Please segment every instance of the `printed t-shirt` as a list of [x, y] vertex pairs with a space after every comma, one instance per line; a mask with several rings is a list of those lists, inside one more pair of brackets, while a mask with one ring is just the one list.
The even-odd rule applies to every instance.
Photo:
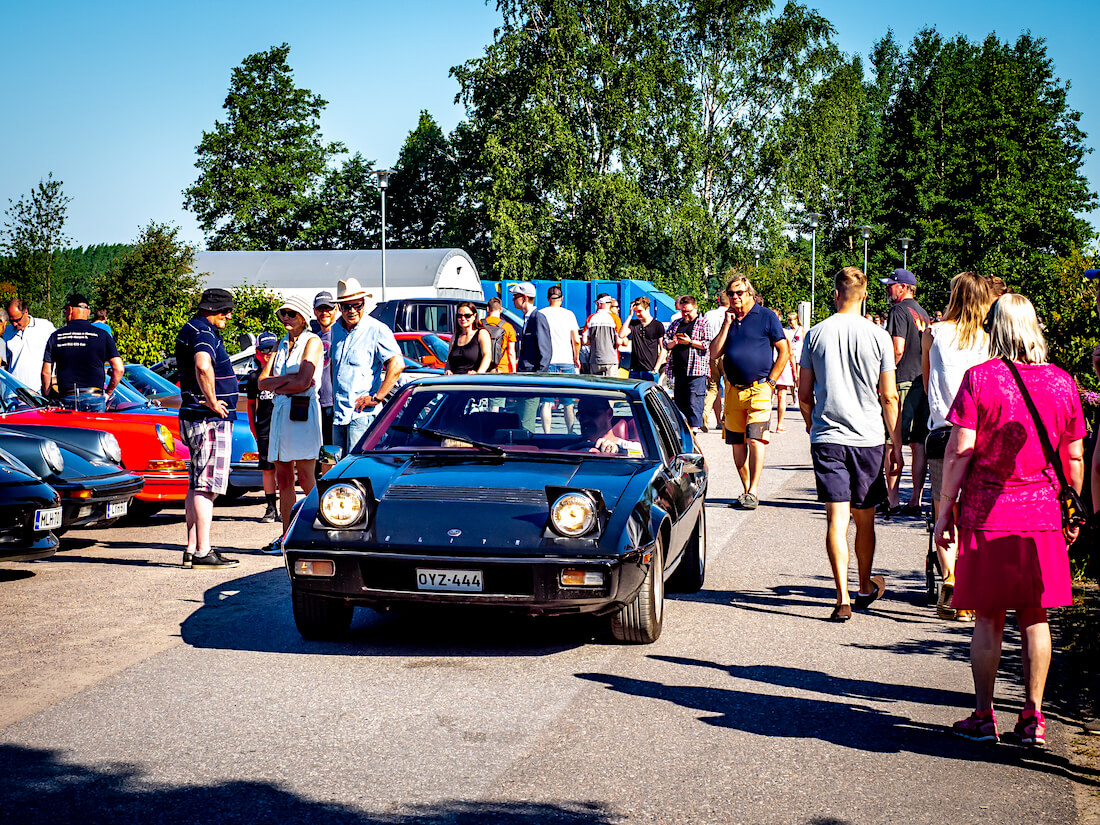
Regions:
[[838, 312], [811, 328], [805, 336], [800, 363], [800, 368], [813, 370], [814, 380], [814, 404], [810, 437], [811, 444], [836, 444], [857, 447], [876, 447], [885, 442], [885, 430], [878, 390], [880, 374], [895, 370], [891, 337], [881, 328], [859, 315]]
[[203, 404], [204, 396], [198, 384], [195, 372], [195, 356], [202, 351], [210, 356], [213, 368], [216, 398], [226, 403], [228, 420], [235, 420], [238, 395], [238, 382], [220, 336], [220, 331], [204, 316], [196, 316], [184, 325], [177, 336], [175, 347], [175, 356], [179, 372], [182, 401], [179, 414], [181, 419], [191, 421], [219, 418], [218, 414]]
[[254, 419], [257, 441], [268, 441], [275, 394], [273, 391], [261, 391], [258, 387], [258, 381], [260, 373], [260, 368], [249, 372], [246, 382], [246, 398], [255, 401]]
[[907, 297], [892, 307], [887, 317], [885, 329], [892, 337], [903, 338], [905, 342], [902, 358], [897, 363], [897, 383], [912, 382], [922, 377], [922, 344], [921, 339], [923, 330], [930, 322], [929, 316], [916, 300]]
[[774, 344], [787, 340], [780, 321], [773, 311], [755, 303], [743, 319], [733, 318], [728, 328], [723, 360], [723, 370], [728, 382], [737, 385], [748, 385], [766, 378], [770, 372], [775, 360]]
[[608, 310], [604, 309], [595, 313], [589, 317], [586, 329], [587, 340], [590, 348], [590, 356], [589, 363], [593, 365], [613, 365], [618, 363], [618, 331], [621, 325], [616, 316]]
[[73, 320], [53, 333], [48, 340], [44, 351], [43, 362], [52, 364], [59, 392], [63, 395], [76, 389], [95, 388], [102, 389], [104, 384], [104, 364], [114, 358], [120, 357], [113, 337], [105, 331], [86, 320]]

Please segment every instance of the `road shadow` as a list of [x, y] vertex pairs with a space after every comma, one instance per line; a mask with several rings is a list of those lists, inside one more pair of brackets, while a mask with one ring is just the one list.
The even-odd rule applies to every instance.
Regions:
[[457, 606], [403, 610], [383, 613], [357, 607], [350, 632], [341, 641], [323, 642], [303, 640], [294, 624], [289, 583], [285, 569], [278, 568], [220, 583], [205, 591], [202, 605], [182, 623], [180, 636], [187, 645], [202, 648], [316, 655], [357, 656], [493, 657], [550, 655], [599, 641], [606, 622], [590, 616], [533, 617], [517, 614], [503, 614], [497, 609], [461, 608]]
[[[577, 673], [578, 677], [630, 696], [664, 701], [702, 712], [699, 722], [767, 737], [797, 739], [814, 739], [843, 748], [872, 753], [912, 753], [970, 763], [976, 761], [1016, 766], [1054, 775], [1090, 787], [1100, 787], [1099, 771], [1075, 765], [1055, 753], [1033, 749], [970, 742], [950, 736], [944, 726], [918, 721], [865, 704], [850, 704], [834, 700], [767, 694], [757, 691], [669, 684], [605, 673]], [[849, 684], [859, 698], [876, 699], [871, 686], [861, 687]], [[817, 678], [824, 687], [833, 678], [821, 673]], [[778, 677], [774, 670], [766, 676]]]
[[37, 574], [32, 570], [19, 568], [8, 568], [0, 567], [0, 583], [18, 581], [33, 577]]
[[5, 822], [14, 825], [90, 822], [96, 825], [133, 825], [152, 821], [160, 825], [444, 825], [545, 825], [609, 825], [623, 820], [596, 802], [535, 803], [523, 801], [485, 801], [448, 800], [406, 806], [398, 812], [374, 813], [331, 802], [320, 802], [299, 796], [274, 783], [237, 781], [173, 786], [149, 782], [138, 767], [126, 764], [84, 765], [63, 761], [56, 751], [4, 745], [0, 747], [0, 770], [5, 777], [0, 796]]

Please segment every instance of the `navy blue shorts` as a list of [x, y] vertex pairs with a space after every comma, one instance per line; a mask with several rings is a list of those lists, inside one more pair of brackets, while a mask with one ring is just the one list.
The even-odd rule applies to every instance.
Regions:
[[810, 444], [818, 497], [821, 502], [850, 502], [853, 509], [864, 509], [874, 507], [887, 498], [884, 470], [885, 445], [870, 447], [857, 447], [835, 444]]

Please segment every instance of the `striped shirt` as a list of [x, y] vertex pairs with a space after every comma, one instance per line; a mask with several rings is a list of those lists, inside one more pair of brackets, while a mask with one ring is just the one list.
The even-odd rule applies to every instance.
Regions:
[[230, 420], [234, 420], [238, 396], [238, 382], [221, 338], [220, 332], [206, 317], [196, 316], [184, 325], [177, 336], [175, 347], [175, 356], [179, 373], [182, 401], [179, 414], [181, 419], [191, 421], [218, 418], [218, 414], [203, 404], [204, 395], [199, 387], [195, 370], [195, 356], [201, 352], [207, 353], [212, 361], [217, 399], [225, 402]]

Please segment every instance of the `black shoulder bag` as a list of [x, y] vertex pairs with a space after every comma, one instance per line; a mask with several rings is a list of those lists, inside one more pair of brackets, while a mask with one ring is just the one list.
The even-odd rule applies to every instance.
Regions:
[[1032, 417], [1047, 460], [1053, 468], [1060, 486], [1058, 497], [1061, 508], [1063, 530], [1082, 529], [1088, 522], [1088, 515], [1080, 496], [1072, 486], [1067, 483], [1060, 461], [1049, 440], [1040, 415], [1031, 398], [1014, 363], [1007, 358], [1001, 358], [1013, 375]]

